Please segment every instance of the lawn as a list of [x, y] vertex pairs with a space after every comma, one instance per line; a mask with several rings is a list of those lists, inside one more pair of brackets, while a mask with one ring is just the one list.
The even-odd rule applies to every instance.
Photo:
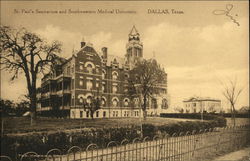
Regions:
[[163, 118], [157, 117], [149, 117], [144, 121], [143, 119], [137, 118], [124, 118], [96, 119], [93, 120], [89, 119], [66, 119], [48, 118], [38, 117], [35, 124], [31, 126], [30, 123], [30, 119], [27, 117], [10, 117], [8, 118], [2, 118], [4, 130], [4, 133], [17, 133], [38, 132], [43, 132], [54, 131], [70, 129], [77, 129], [87, 127], [99, 128], [108, 127], [121, 127], [135, 125], [139, 125], [143, 122], [144, 123], [148, 123], [156, 125], [170, 124], [175, 123], [181, 121], [187, 121], [188, 119]]

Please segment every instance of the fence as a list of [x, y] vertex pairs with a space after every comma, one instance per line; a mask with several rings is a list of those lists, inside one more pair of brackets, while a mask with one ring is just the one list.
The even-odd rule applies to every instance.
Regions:
[[[230, 127], [209, 129], [176, 134], [175, 132], [172, 136], [166, 135], [155, 136], [154, 138], [145, 137], [144, 139], [136, 138], [132, 141], [125, 139], [120, 143], [113, 141], [109, 142], [105, 148], [100, 148], [95, 144], [91, 144], [84, 150], [77, 146], [74, 146], [69, 149], [66, 154], [62, 154], [62, 151], [58, 149], [49, 150], [46, 155], [39, 155], [35, 152], [28, 152], [20, 156], [17, 160], [23, 161], [40, 160], [63, 161], [126, 161], [163, 161], [183, 161], [202, 160], [210, 155], [214, 156], [215, 154], [237, 150], [250, 143], [250, 128], [249, 124], [244, 126]], [[1, 160], [13, 161], [8, 156], [1, 156]]]

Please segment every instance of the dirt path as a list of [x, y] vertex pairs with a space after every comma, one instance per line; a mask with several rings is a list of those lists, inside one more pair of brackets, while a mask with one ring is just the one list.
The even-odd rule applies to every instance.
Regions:
[[238, 151], [232, 152], [228, 154], [218, 157], [212, 161], [250, 161], [250, 147], [248, 147], [243, 149], [242, 149]]

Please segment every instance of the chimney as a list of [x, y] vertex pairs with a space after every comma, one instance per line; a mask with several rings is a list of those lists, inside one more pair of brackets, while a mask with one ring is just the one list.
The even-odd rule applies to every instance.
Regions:
[[83, 48], [86, 44], [85, 39], [84, 41], [84, 37], [83, 36], [81, 43], [81, 48]]
[[86, 43], [85, 42], [81, 42], [81, 48], [83, 48], [84, 47]]
[[108, 51], [107, 47], [104, 47], [102, 48], [103, 58], [107, 58], [107, 49]]

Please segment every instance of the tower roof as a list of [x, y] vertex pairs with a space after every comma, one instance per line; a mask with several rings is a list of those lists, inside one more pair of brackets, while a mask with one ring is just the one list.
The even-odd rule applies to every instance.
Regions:
[[135, 35], [139, 35], [139, 33], [135, 27], [135, 26], [134, 24], [131, 30], [129, 35], [134, 36]]

